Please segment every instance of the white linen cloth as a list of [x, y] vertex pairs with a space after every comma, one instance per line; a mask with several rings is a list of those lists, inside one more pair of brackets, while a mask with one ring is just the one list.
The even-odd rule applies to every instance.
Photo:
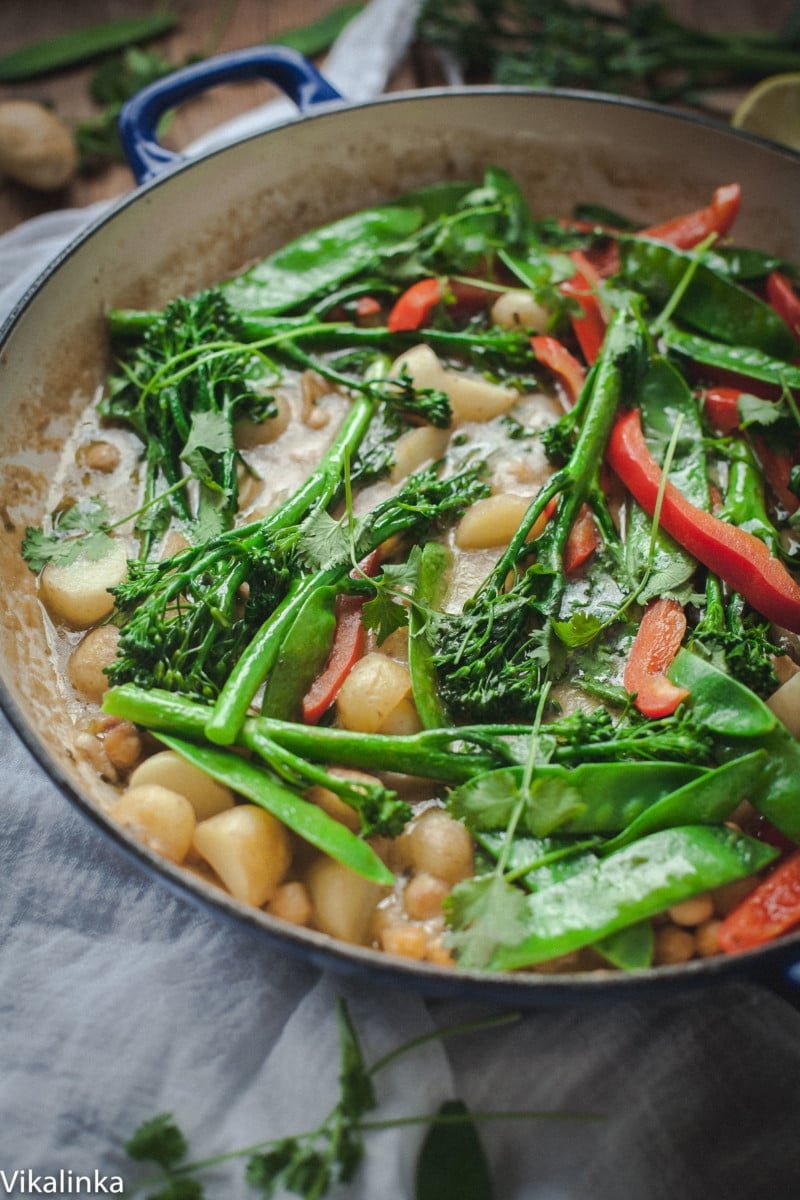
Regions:
[[[66, 802], [0, 717], [3, 780], [0, 803], [0, 1171], [31, 1170], [39, 1177], [63, 1171], [123, 1176], [127, 1192], [147, 1171], [127, 1162], [121, 1145], [141, 1120], [172, 1110], [190, 1138], [192, 1157], [203, 1157], [312, 1127], [335, 1102], [338, 1065], [334, 997], [346, 996], [369, 1061], [417, 1034], [487, 1013], [329, 975], [282, 955], [250, 934], [194, 906], [142, 873]], [[700, 993], [605, 1006], [539, 1010], [511, 1027], [425, 1046], [378, 1077], [379, 1117], [433, 1113], [444, 1098], [459, 1096], [474, 1109], [576, 1109], [603, 1113], [600, 1122], [549, 1121], [484, 1126], [483, 1133], [499, 1200], [792, 1200], [800, 1182], [800, 1017], [788, 1004], [753, 985], [730, 985]], [[411, 29], [414, 4], [376, 0], [339, 40], [327, 72], [350, 96], [379, 92]], [[0, 321], [42, 266], [104, 206], [38, 217], [0, 240]], [[415, 1128], [369, 1135], [367, 1159], [346, 1194], [352, 1200], [413, 1200], [414, 1162], [423, 1132]], [[252, 1196], [239, 1161], [206, 1175], [208, 1200], [237, 1200]], [[355, 43], [369, 48], [371, 66], [346, 74]], [[261, 109], [252, 120], [263, 128], [272, 112]]]

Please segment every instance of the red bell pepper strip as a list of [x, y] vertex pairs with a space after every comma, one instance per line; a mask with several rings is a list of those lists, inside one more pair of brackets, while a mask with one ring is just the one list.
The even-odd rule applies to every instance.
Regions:
[[394, 304], [387, 320], [387, 327], [390, 332], [399, 332], [419, 329], [427, 323], [431, 315], [442, 300], [444, 295], [443, 282], [438, 278], [428, 278], [419, 281], [403, 292]]
[[738, 399], [742, 393], [740, 389], [731, 387], [720, 386], [707, 389], [704, 394], [704, 408], [710, 422], [719, 433], [727, 435], [739, 428], [740, 420], [738, 405]]
[[[325, 666], [320, 674], [312, 684], [303, 700], [302, 708], [304, 723], [316, 724], [327, 709], [333, 702], [355, 663], [363, 655], [365, 642], [362, 614], [365, 598], [357, 595], [339, 595], [336, 599], [336, 613], [337, 623], [332, 648]], [[361, 573], [374, 577], [380, 563], [380, 551], [376, 550], [359, 564]]]
[[427, 324], [438, 305], [451, 295], [454, 300], [454, 307], [474, 311], [484, 307], [490, 299], [494, 298], [495, 293], [478, 285], [438, 278], [422, 279], [407, 289], [396, 301], [387, 320], [387, 327], [390, 332], [412, 331], [421, 328]]
[[729, 232], [739, 211], [741, 200], [741, 189], [738, 183], [718, 187], [713, 194], [711, 204], [699, 210], [673, 218], [659, 225], [641, 229], [640, 235], [669, 243], [679, 249], [689, 249], [697, 245], [712, 233], [722, 237]]
[[[670, 482], [666, 483], [660, 515], [660, 526], [697, 560], [710, 569], [744, 597], [752, 608], [771, 621], [794, 632], [800, 632], [800, 587], [778, 559], [771, 555], [766, 545], [751, 533], [736, 527], [691, 504]], [[654, 513], [662, 478], [661, 469], [652, 458], [642, 431], [639, 409], [632, 409], [617, 418], [610, 437], [607, 452], [607, 460], [637, 501], [651, 517]]]
[[719, 945], [725, 953], [734, 953], [758, 946], [783, 934], [800, 923], [800, 849], [777, 866], [723, 921], [718, 934]]
[[579, 362], [563, 345], [558, 339], [548, 336], [538, 335], [531, 337], [531, 345], [537, 360], [554, 373], [564, 386], [569, 403], [567, 407], [571, 407], [577, 402], [585, 380], [585, 370]]
[[563, 563], [565, 574], [569, 576], [575, 574], [599, 548], [601, 544], [601, 537], [591, 510], [585, 503], [581, 508], [571, 529], [565, 546]]
[[648, 718], [659, 718], [671, 715], [682, 701], [690, 695], [688, 691], [673, 684], [664, 674], [680, 649], [686, 628], [686, 619], [682, 605], [677, 600], [660, 598], [651, 601], [646, 608], [630, 652], [623, 676], [623, 685], [628, 692], [636, 694], [635, 708]]
[[606, 324], [597, 293], [600, 282], [600, 275], [581, 251], [572, 251], [570, 256], [577, 270], [574, 275], [560, 284], [559, 289], [563, 294], [576, 300], [581, 311], [582, 316], [571, 316], [571, 323], [576, 337], [587, 362], [591, 365], [596, 361], [605, 336]]
[[800, 298], [794, 288], [790, 279], [782, 273], [775, 271], [768, 276], [766, 286], [766, 294], [769, 304], [788, 326], [796, 338], [800, 338]]

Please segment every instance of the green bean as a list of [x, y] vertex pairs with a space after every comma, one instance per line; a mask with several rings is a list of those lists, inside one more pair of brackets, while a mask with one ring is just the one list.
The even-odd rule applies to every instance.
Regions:
[[796, 351], [795, 340], [786, 325], [770, 306], [726, 276], [717, 272], [704, 261], [697, 262], [695, 252], [678, 250], [662, 242], [626, 237], [621, 238], [621, 276], [655, 304], [665, 304], [679, 285], [690, 267], [695, 266], [694, 275], [677, 305], [676, 316], [700, 332], [733, 345], [751, 347], [778, 358], [790, 359]]
[[429, 611], [439, 607], [445, 591], [451, 556], [447, 548], [440, 543], [430, 542], [423, 548], [409, 616], [409, 669], [414, 700], [421, 723], [426, 728], [440, 728], [447, 723], [441, 698], [438, 691], [432, 651], [428, 636]]
[[0, 58], [0, 82], [6, 83], [17, 82], [78, 65], [98, 57], [166, 34], [178, 24], [177, 18], [169, 13], [162, 13], [151, 16], [118, 20], [71, 32], [28, 45]]
[[[519, 829], [536, 833], [535, 822], [539, 805], [548, 803], [557, 790], [570, 790], [575, 808], [573, 814], [557, 827], [559, 833], [608, 833], [622, 830], [653, 805], [707, 773], [687, 764], [655, 762], [584, 764], [573, 768], [551, 765], [537, 767], [533, 772], [531, 793], [519, 819]], [[505, 828], [519, 800], [525, 771], [522, 766], [510, 766], [475, 777], [452, 792], [447, 803], [450, 811], [474, 831], [489, 831]]]
[[597, 942], [620, 929], [633, 925], [697, 894], [758, 872], [778, 857], [777, 849], [724, 828], [696, 825], [656, 832], [563, 880], [526, 897], [525, 934], [517, 943], [496, 948], [489, 966], [499, 970], [524, 968]]
[[266, 717], [295, 721], [302, 719], [302, 701], [310, 685], [323, 668], [329, 656], [336, 628], [335, 604], [336, 590], [331, 587], [321, 587], [309, 595], [281, 644], [275, 664], [265, 686], [262, 711]]
[[196, 745], [160, 732], [157, 738], [194, 766], [266, 810], [306, 841], [366, 879], [381, 885], [391, 885], [394, 881], [394, 875], [377, 856], [370, 846], [317, 806], [293, 793], [259, 767], [233, 753]]

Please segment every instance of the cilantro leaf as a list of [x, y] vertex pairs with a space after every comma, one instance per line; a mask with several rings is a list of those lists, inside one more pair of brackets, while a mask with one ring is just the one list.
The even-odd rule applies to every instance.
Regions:
[[574, 613], [568, 620], [552, 620], [552, 627], [558, 638], [568, 647], [576, 647], [585, 645], [592, 641], [600, 632], [603, 626], [601, 621], [595, 616], [579, 610]]
[[543, 777], [533, 781], [531, 786], [529, 802], [526, 806], [526, 827], [536, 836], [543, 838], [582, 813], [586, 807], [577, 790], [561, 779], [553, 777]]
[[198, 480], [207, 486], [219, 487], [214, 478], [207, 454], [218, 455], [233, 449], [233, 437], [229, 418], [224, 412], [213, 410], [197, 411], [192, 415], [189, 434], [180, 456]]
[[454, 947], [460, 967], [482, 969], [488, 965], [498, 947], [505, 944], [514, 945], [523, 940], [528, 930], [526, 897], [523, 892], [496, 874], [469, 879], [456, 885], [444, 903], [446, 917], [450, 928], [449, 943]]
[[753, 425], [764, 427], [775, 424], [787, 416], [786, 407], [782, 404], [760, 398], [753, 395], [744, 393], [738, 397], [737, 405], [740, 417], [741, 428], [745, 429]]
[[148, 1196], [146, 1200], [204, 1200], [204, 1192], [200, 1183], [191, 1177], [180, 1176], [169, 1179], [163, 1187]]
[[350, 540], [348, 527], [346, 522], [334, 520], [325, 510], [320, 508], [312, 512], [301, 524], [298, 551], [302, 561], [308, 568], [316, 570], [324, 570], [341, 563], [350, 556]]
[[46, 534], [42, 527], [27, 527], [21, 549], [24, 559], [32, 572], [39, 573], [46, 565], [67, 566], [82, 558], [96, 562], [108, 553], [113, 543], [108, 531], [110, 517], [106, 503], [101, 497], [93, 497], [79, 502], [67, 509], [55, 513], [52, 517], [52, 531]]
[[129, 1140], [125, 1144], [125, 1150], [130, 1159], [139, 1162], [154, 1162], [167, 1169], [175, 1167], [185, 1158], [188, 1148], [186, 1140], [182, 1132], [176, 1124], [171, 1113], [162, 1113], [140, 1125]]
[[394, 632], [408, 624], [409, 609], [393, 596], [382, 589], [377, 591], [376, 595], [364, 604], [362, 612], [362, 621], [365, 628], [374, 631], [379, 645]]

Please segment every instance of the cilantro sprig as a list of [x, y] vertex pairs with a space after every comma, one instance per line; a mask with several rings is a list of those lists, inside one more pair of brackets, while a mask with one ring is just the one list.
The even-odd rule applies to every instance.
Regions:
[[[512, 1012], [482, 1021], [464, 1023], [413, 1038], [368, 1065], [345, 1000], [339, 998], [336, 1010], [340, 1057], [339, 1096], [330, 1111], [316, 1128], [288, 1137], [272, 1139], [204, 1159], [188, 1161], [189, 1143], [172, 1114], [163, 1113], [142, 1123], [124, 1145], [128, 1157], [137, 1163], [148, 1162], [159, 1168], [159, 1174], [134, 1186], [133, 1191], [156, 1187], [147, 1193], [147, 1200], [212, 1200], [197, 1175], [228, 1160], [246, 1159], [245, 1178], [263, 1200], [273, 1197], [282, 1188], [306, 1200], [321, 1200], [334, 1185], [352, 1181], [365, 1156], [365, 1133], [422, 1124], [432, 1126], [417, 1161], [416, 1194], [422, 1200], [435, 1194], [439, 1200], [464, 1200], [464, 1192], [456, 1187], [458, 1171], [451, 1181], [442, 1178], [441, 1153], [456, 1144], [472, 1163], [484, 1162], [484, 1170], [469, 1194], [470, 1200], [491, 1200], [494, 1194], [475, 1125], [480, 1122], [503, 1120], [559, 1119], [595, 1120], [599, 1113], [556, 1111], [495, 1111], [471, 1113], [459, 1100], [446, 1103], [435, 1116], [410, 1115], [387, 1119], [366, 1119], [378, 1106], [375, 1078], [398, 1059], [439, 1039], [496, 1029], [519, 1021], [521, 1014]], [[439, 1128], [458, 1132], [458, 1138], [433, 1136]]]

